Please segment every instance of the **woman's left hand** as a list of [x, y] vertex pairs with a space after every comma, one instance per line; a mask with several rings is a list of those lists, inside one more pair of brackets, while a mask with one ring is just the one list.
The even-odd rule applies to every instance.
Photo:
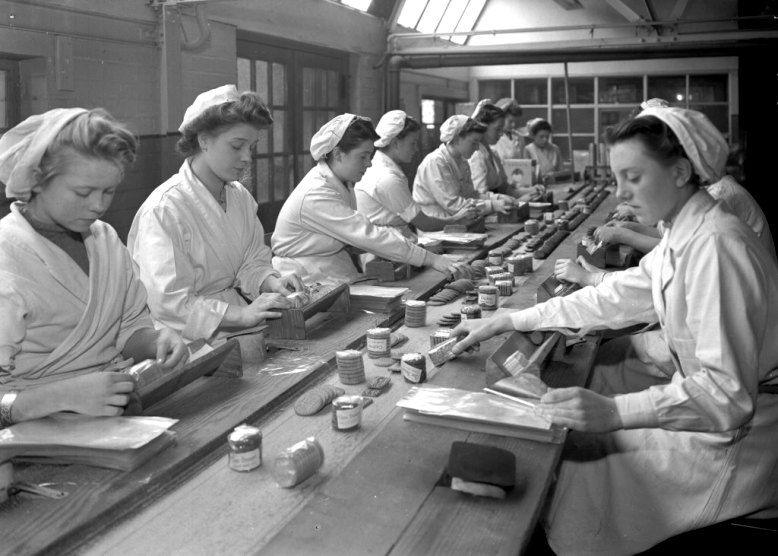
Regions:
[[555, 424], [579, 431], [588, 432], [608, 432], [624, 428], [617, 410], [615, 401], [611, 398], [580, 387], [553, 389], [544, 394], [535, 410], [538, 414], [548, 419]]
[[271, 276], [267, 277], [259, 290], [264, 293], [279, 293], [285, 296], [287, 296], [294, 292], [305, 292], [306, 288], [301, 278], [296, 274], [293, 273], [283, 277]]
[[169, 328], [163, 328], [159, 330], [156, 342], [156, 361], [166, 368], [173, 368], [185, 359], [187, 355], [187, 347], [178, 333]]

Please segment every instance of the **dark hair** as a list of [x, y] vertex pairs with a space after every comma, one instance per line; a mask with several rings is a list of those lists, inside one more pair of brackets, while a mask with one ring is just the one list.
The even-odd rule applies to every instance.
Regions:
[[421, 124], [410, 116], [406, 116], [403, 129], [397, 134], [396, 138], [400, 140], [404, 138], [411, 133], [415, 132], [421, 129]]
[[[356, 148], [365, 141], [370, 141], [371, 145], [375, 141], [381, 138], [375, 131], [373, 124], [369, 119], [361, 117], [356, 117], [349, 125], [337, 145], [336, 145], [342, 152], [347, 153]], [[328, 161], [333, 151], [325, 155], [324, 159]]]
[[66, 166], [71, 151], [87, 157], [111, 162], [123, 171], [124, 167], [134, 162], [138, 145], [137, 140], [127, 127], [113, 118], [107, 111], [101, 108], [95, 108], [77, 116], [65, 126], [47, 148], [38, 166], [37, 181], [39, 185], [45, 184], [55, 176], [61, 173]]
[[[674, 132], [660, 119], [651, 115], [647, 115], [627, 119], [613, 126], [607, 128], [605, 132], [605, 139], [608, 144], [612, 145], [632, 139], [637, 139], [642, 143], [648, 155], [658, 162], [664, 165], [670, 165], [682, 158], [688, 159], [687, 154]], [[694, 170], [694, 166], [689, 160], [692, 173], [688, 181], [694, 185], [700, 186], [701, 180]]]
[[541, 119], [533, 123], [530, 127], [529, 125], [528, 131], [532, 137], [539, 132], [545, 130], [551, 133], [552, 129], [551, 124], [547, 120]]
[[472, 118], [468, 118], [465, 124], [462, 128], [457, 135], [457, 137], [463, 137], [470, 133], [485, 133], [487, 129], [487, 126], [477, 121]]
[[270, 125], [273, 121], [270, 111], [257, 93], [250, 91], [241, 92], [239, 99], [212, 106], [199, 115], [186, 126], [176, 145], [176, 150], [186, 158], [199, 151], [198, 135], [204, 133], [212, 133], [223, 127], [241, 123], [252, 125], [258, 128]]
[[505, 116], [520, 117], [522, 116], [523, 112], [522, 108], [517, 104], [511, 104], [504, 109]]
[[505, 112], [493, 104], [488, 104], [488, 103], [480, 106], [473, 118], [480, 123], [484, 125], [488, 125], [496, 121], [505, 117]]

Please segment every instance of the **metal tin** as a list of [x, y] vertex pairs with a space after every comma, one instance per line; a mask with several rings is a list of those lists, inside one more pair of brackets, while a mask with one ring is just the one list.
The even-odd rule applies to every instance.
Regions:
[[228, 444], [229, 448], [228, 461], [230, 468], [237, 471], [249, 471], [262, 465], [262, 432], [256, 427], [243, 424], [235, 428], [228, 436]]
[[499, 266], [503, 264], [503, 256], [502, 251], [498, 250], [492, 250], [488, 252], [488, 261], [489, 265]]
[[337, 431], [344, 432], [352, 431], [358, 429], [361, 425], [363, 402], [362, 397], [357, 395], [344, 395], [334, 399], [332, 403], [332, 428]]
[[480, 305], [475, 304], [473, 305], [465, 305], [461, 307], [460, 311], [464, 319], [480, 319], [482, 316], [482, 310]]
[[366, 336], [367, 351], [369, 358], [379, 358], [388, 357], [390, 354], [390, 341], [391, 329], [382, 327], [378, 328], [368, 329]]
[[426, 358], [420, 353], [405, 353], [401, 359], [401, 372], [403, 377], [407, 382], [414, 383], [420, 383], [425, 382], [427, 377], [426, 372]]
[[441, 329], [437, 330], [430, 335], [430, 347], [433, 347], [451, 338], [451, 330], [447, 329]]
[[483, 285], [478, 287], [479, 294], [478, 303], [481, 308], [485, 310], [496, 310], [499, 296], [499, 291], [497, 287], [492, 285]]

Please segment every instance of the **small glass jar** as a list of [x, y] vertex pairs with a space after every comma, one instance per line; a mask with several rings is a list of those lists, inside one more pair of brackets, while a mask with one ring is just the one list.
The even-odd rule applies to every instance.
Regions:
[[363, 404], [362, 397], [357, 395], [343, 395], [334, 399], [332, 403], [332, 428], [337, 431], [342, 432], [348, 432], [360, 428], [361, 424]]
[[478, 288], [479, 293], [478, 304], [484, 310], [496, 310], [499, 297], [499, 291], [497, 287], [492, 285], [483, 285]]
[[256, 427], [243, 424], [235, 428], [228, 436], [228, 444], [229, 448], [228, 461], [229, 467], [234, 470], [243, 472], [248, 471], [260, 466], [262, 462], [262, 432]]

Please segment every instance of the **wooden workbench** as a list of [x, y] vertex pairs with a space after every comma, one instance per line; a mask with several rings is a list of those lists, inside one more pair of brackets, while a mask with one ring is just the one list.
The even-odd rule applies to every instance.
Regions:
[[[337, 383], [332, 359], [335, 350], [364, 345], [364, 331], [374, 326], [394, 324], [402, 316], [360, 313], [336, 314], [327, 314], [310, 341], [284, 344], [291, 348], [272, 351], [263, 363], [248, 369], [242, 379], [214, 377], [200, 379], [151, 409], [150, 413], [177, 418], [178, 444], [129, 474], [81, 466], [29, 466], [18, 469], [17, 476], [26, 481], [59, 483], [71, 495], [58, 501], [20, 496], [0, 508], [1, 553], [18, 554], [72, 550], [80, 552], [138, 554], [251, 552], [265, 545], [271, 553], [276, 545], [284, 554], [296, 547], [277, 545], [287, 539], [301, 550], [317, 548], [322, 535], [304, 536], [314, 529], [299, 528], [302, 539], [278, 532], [295, 529], [318, 512], [331, 518], [326, 551], [373, 552], [371, 537], [358, 536], [374, 531], [357, 519], [351, 529], [342, 529], [331, 506], [336, 501], [362, 501], [366, 512], [371, 500], [382, 509], [395, 508], [384, 516], [407, 514], [399, 522], [386, 520], [374, 552], [389, 552], [406, 529], [405, 542], [439, 543], [441, 538], [410, 534], [409, 525], [422, 506], [429, 512], [451, 494], [435, 488], [436, 496], [428, 497], [446, 459], [452, 436], [493, 443], [520, 451], [520, 466], [531, 468], [543, 462], [545, 482], [533, 485], [522, 495], [531, 510], [526, 522], [534, 522], [559, 453], [540, 443], [528, 451], [526, 441], [452, 431], [441, 436], [437, 428], [403, 422], [394, 405], [409, 387], [396, 376], [392, 388], [365, 411], [362, 429], [353, 433], [332, 432], [328, 411], [307, 419], [293, 414], [290, 401], [303, 389], [317, 382]], [[326, 459], [320, 473], [294, 489], [279, 489], [269, 474], [272, 456], [283, 448], [307, 436], [316, 436], [325, 447]], [[248, 474], [230, 471], [226, 463], [226, 434], [243, 421], [255, 423], [263, 429], [265, 466]], [[482, 361], [491, 350], [487, 344], [478, 356], [450, 363], [441, 371], [431, 373], [433, 382], [477, 389], [483, 386]], [[506, 309], [531, 305], [537, 284], [551, 272], [552, 258], [541, 263], [522, 289], [505, 303]], [[431, 270], [400, 284], [411, 288], [410, 298], [426, 298], [442, 286], [443, 276]], [[475, 259], [517, 231], [517, 225], [491, 225], [485, 251], [468, 255]], [[412, 339], [403, 349], [426, 352], [431, 327], [403, 330]], [[392, 483], [378, 481], [372, 490], [364, 490], [371, 480], [365, 470], [375, 467], [375, 461], [385, 461]], [[575, 242], [585, 229], [584, 224], [557, 249], [562, 256], [573, 256]], [[422, 475], [400, 480], [410, 460], [422, 463]], [[439, 308], [430, 308], [428, 322], [434, 323], [435, 315], [458, 309], [459, 302]], [[387, 373], [365, 358], [368, 377]], [[611, 203], [605, 203], [593, 216], [604, 215]], [[364, 386], [346, 387], [348, 393], [359, 393]], [[516, 537], [519, 548], [527, 539]]]

